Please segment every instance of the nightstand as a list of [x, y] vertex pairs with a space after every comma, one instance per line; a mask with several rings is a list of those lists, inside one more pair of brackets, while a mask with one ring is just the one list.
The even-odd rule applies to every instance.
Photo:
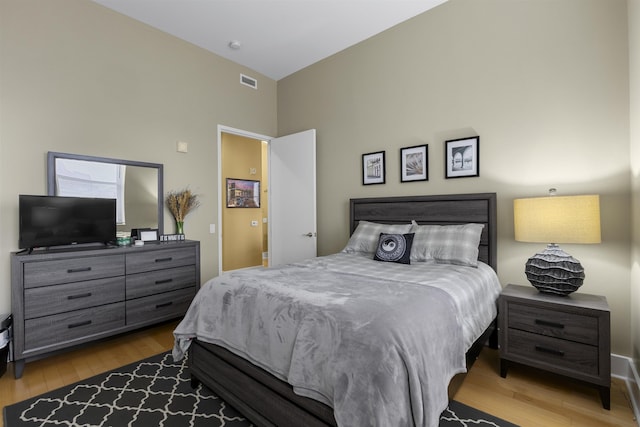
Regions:
[[545, 370], [590, 383], [598, 387], [603, 407], [610, 410], [611, 363], [610, 346], [610, 311], [605, 297], [579, 293], [563, 296], [541, 293], [532, 286], [507, 285], [503, 290], [499, 299], [499, 318], [500, 376], [506, 377], [509, 363], [514, 362]]

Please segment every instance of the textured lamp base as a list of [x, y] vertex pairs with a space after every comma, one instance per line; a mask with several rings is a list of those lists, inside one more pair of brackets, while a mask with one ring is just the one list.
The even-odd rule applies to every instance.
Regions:
[[582, 284], [584, 280], [584, 269], [578, 260], [574, 258], [565, 252], [556, 244], [549, 244], [545, 250], [536, 254], [529, 259], [525, 265], [525, 271], [527, 278], [535, 288], [541, 292], [562, 295], [567, 295], [577, 290]]

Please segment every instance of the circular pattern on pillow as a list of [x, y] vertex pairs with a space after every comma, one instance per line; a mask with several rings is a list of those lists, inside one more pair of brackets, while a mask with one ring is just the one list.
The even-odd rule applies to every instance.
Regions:
[[410, 252], [414, 234], [392, 234], [380, 233], [376, 252], [374, 256], [374, 260], [389, 262], [394, 262], [408, 264], [410, 263]]

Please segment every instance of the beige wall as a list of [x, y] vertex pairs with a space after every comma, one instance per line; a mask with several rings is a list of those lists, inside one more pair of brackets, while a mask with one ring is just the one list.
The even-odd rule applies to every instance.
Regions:
[[[524, 261], [543, 246], [514, 242], [512, 202], [515, 197], [546, 195], [549, 187], [556, 187], [560, 194], [599, 193], [602, 201], [602, 245], [564, 245], [565, 249], [583, 263], [587, 277], [580, 291], [606, 295], [612, 310], [613, 352], [630, 355], [630, 260], [629, 75], [626, 0], [481, 0], [451, 0], [426, 13], [288, 77], [278, 82], [278, 131], [280, 135], [311, 128], [317, 128], [318, 182], [318, 230], [319, 254], [326, 254], [340, 250], [348, 239], [348, 200], [352, 197], [479, 192], [498, 192], [499, 273], [502, 283], [528, 283], [524, 274]], [[444, 140], [480, 134], [480, 178], [444, 179]], [[399, 148], [429, 143], [429, 182], [399, 183]], [[386, 149], [387, 175], [386, 185], [361, 185], [361, 154]]]
[[[17, 250], [18, 194], [46, 194], [46, 153], [56, 151], [144, 161], [164, 164], [164, 191], [187, 187], [200, 196], [201, 206], [187, 216], [185, 227], [187, 238], [201, 241], [202, 279], [206, 280], [218, 273], [218, 252], [217, 235], [209, 233], [209, 224], [217, 223], [218, 180], [216, 142], [218, 124], [268, 135], [276, 135], [276, 82], [243, 67], [86, 0], [0, 0], [0, 254]], [[0, 258], [0, 313], [10, 311], [10, 278], [9, 255]], [[238, 83], [240, 72], [259, 79], [258, 91]], [[165, 230], [174, 232], [173, 217], [165, 210]], [[176, 152], [177, 141], [188, 141], [188, 154]]]
[[[261, 194], [261, 200], [260, 208], [228, 208], [223, 203], [222, 210], [222, 233], [224, 237], [222, 245], [223, 271], [227, 271], [254, 266], [262, 265], [263, 237], [263, 225], [262, 220], [265, 194]], [[261, 193], [264, 187], [262, 183], [263, 169], [263, 152], [262, 141], [237, 135], [223, 133], [221, 150], [222, 154], [222, 179], [225, 183], [227, 178], [243, 179], [261, 181]], [[226, 187], [222, 199], [227, 200]], [[257, 221], [257, 226], [251, 226], [252, 221]], [[251, 169], [255, 169], [255, 174], [250, 173]]]
[[632, 179], [632, 198], [633, 208], [632, 212], [633, 224], [633, 231], [631, 281], [631, 336], [632, 354], [637, 372], [640, 372], [640, 0], [628, 0], [629, 29], [630, 83], [630, 134], [631, 148], [630, 152]]

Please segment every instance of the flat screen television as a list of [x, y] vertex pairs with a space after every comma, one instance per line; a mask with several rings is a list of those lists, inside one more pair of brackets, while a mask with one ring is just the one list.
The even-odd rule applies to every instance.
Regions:
[[35, 248], [93, 243], [108, 244], [116, 240], [116, 199], [69, 197], [49, 196], [19, 195], [19, 248], [31, 250]]

